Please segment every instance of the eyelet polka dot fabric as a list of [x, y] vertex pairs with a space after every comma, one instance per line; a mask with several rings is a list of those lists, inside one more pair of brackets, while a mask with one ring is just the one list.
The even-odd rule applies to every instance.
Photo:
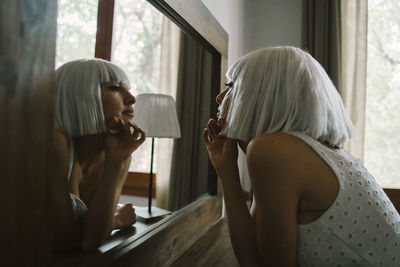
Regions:
[[309, 145], [331, 168], [336, 175], [340, 186], [336, 200], [321, 217], [309, 224], [298, 226], [298, 258], [299, 266], [311, 266], [320, 267], [373, 266], [400, 267], [400, 216], [382, 189], [358, 159], [353, 157], [343, 150], [332, 151], [307, 135], [295, 132], [290, 134], [299, 138]]

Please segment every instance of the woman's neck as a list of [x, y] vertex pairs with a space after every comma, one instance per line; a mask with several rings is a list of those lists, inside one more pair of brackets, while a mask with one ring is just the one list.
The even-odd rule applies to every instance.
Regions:
[[81, 165], [90, 164], [104, 154], [105, 142], [105, 134], [96, 134], [94, 135], [88, 135], [76, 137], [73, 140], [75, 152], [78, 161]]

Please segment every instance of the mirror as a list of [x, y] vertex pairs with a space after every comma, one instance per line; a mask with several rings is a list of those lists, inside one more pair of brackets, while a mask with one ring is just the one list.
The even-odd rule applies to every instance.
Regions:
[[[2, 23], [0, 27], [0, 38], [10, 42], [2, 42], [0, 52], [1, 65], [0, 76], [0, 106], [4, 112], [0, 112], [2, 142], [0, 142], [0, 167], [3, 184], [2, 193], [5, 215], [1, 234], [6, 245], [1, 262], [5, 265], [33, 265], [94, 266], [105, 265], [126, 266], [145, 266], [156, 260], [159, 265], [169, 265], [211, 227], [221, 216], [222, 199], [217, 193], [216, 180], [208, 173], [208, 194], [178, 210], [168, 217], [152, 225], [141, 234], [133, 231], [120, 232], [111, 239], [109, 244], [114, 247], [105, 253], [97, 251], [87, 255], [74, 255], [70, 253], [65, 257], [77, 259], [71, 264], [65, 264], [53, 254], [53, 238], [59, 229], [52, 229], [51, 219], [59, 217], [59, 212], [48, 202], [54, 192], [54, 159], [51, 152], [53, 135], [54, 91], [53, 76], [56, 39], [57, 1], [50, 0], [36, 1], [12, 0], [0, 5]], [[212, 88], [222, 88], [227, 59], [227, 35], [200, 0], [148, 0], [159, 10], [178, 25], [187, 34], [209, 52], [212, 56]], [[96, 12], [105, 14], [105, 20], [99, 20], [100, 26], [95, 31], [83, 26], [81, 28], [96, 37], [95, 44], [92, 36], [89, 40], [94, 46], [94, 52], [97, 57], [111, 58], [111, 41], [112, 32], [105, 22], [113, 21], [114, 7], [114, 0], [101, 0]], [[83, 20], [90, 17], [90, 12], [83, 4], [79, 9], [86, 10], [80, 16], [72, 15], [71, 20]], [[78, 55], [81, 51], [79, 42], [73, 53]], [[73, 41], [74, 37], [62, 41]], [[154, 255], [153, 251], [158, 251], [158, 257]], [[152, 251], [145, 250], [151, 246]], [[57, 50], [60, 56], [60, 46]], [[84, 54], [78, 57], [88, 57]], [[60, 38], [57, 45], [61, 45]]]
[[[177, 113], [181, 129], [181, 139], [156, 138], [153, 169], [155, 174], [153, 186], [153, 205], [160, 208], [175, 211], [185, 206], [206, 193], [216, 193], [216, 177], [209, 165], [207, 153], [201, 137], [202, 131], [210, 117], [216, 115], [216, 105], [214, 100], [219, 90], [219, 85], [216, 81], [213, 64], [218, 56], [215, 50], [190, 36], [146, 0], [129, 0], [107, 1], [108, 11], [101, 6], [101, 2], [85, 0], [59, 0], [58, 5], [56, 63], [56, 68], [72, 59], [98, 57], [110, 60], [127, 72], [133, 94], [152, 93], [171, 95], [176, 102]], [[131, 202], [136, 206], [147, 206], [148, 186], [151, 155], [151, 137], [147, 139], [133, 154], [128, 176], [120, 199], [121, 203]], [[110, 28], [108, 38], [104, 38], [101, 33]], [[110, 6], [114, 8], [114, 12], [109, 12]]]

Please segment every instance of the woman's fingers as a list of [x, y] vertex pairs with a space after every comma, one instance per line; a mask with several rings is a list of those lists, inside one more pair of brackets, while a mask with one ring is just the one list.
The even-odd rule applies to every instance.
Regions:
[[129, 122], [130, 133], [135, 139], [136, 140], [140, 142], [144, 142], [146, 135], [144, 131], [138, 126], [135, 123]]
[[120, 117], [116, 116], [114, 116], [112, 120], [107, 124], [107, 132], [109, 132], [111, 134], [126, 134], [127, 131], [129, 131], [129, 129], [126, 129], [126, 124], [124, 120]]
[[204, 142], [207, 146], [211, 144], [211, 142], [209, 136], [209, 132], [207, 128], [206, 127], [203, 131], [203, 140]]
[[140, 128], [139, 127], [140, 136], [139, 140], [141, 144], [142, 143], [145, 141], [146, 137], [146, 133]]
[[[203, 134], [203, 139], [206, 144], [207, 145], [211, 144], [213, 141], [221, 137], [220, 135], [222, 130], [222, 129], [215, 119], [210, 119], [207, 124], [207, 128], [204, 129]], [[222, 120], [221, 123], [223, 122]]]
[[218, 138], [221, 131], [221, 130], [217, 123], [214, 119], [210, 119], [208, 123], [207, 128], [208, 128], [211, 139], [214, 140]]
[[112, 120], [110, 120], [107, 124], [107, 132], [109, 132], [111, 134], [118, 134], [120, 131], [118, 125], [118, 119], [115, 115]]
[[123, 118], [115, 116], [108, 124], [108, 127], [107, 131], [111, 134], [116, 134], [123, 135], [134, 136], [135, 139], [140, 140], [141, 140], [144, 134], [143, 130], [135, 124], [129, 121], [125, 121]]
[[218, 131], [220, 131], [224, 128], [225, 124], [225, 120], [223, 118], [219, 118], [217, 122], [217, 124], [220, 130]]

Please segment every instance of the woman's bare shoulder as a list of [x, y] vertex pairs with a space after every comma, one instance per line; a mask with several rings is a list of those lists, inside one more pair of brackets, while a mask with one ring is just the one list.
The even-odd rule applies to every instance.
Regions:
[[301, 149], [304, 145], [302, 141], [295, 137], [291, 135], [283, 133], [270, 133], [268, 134], [263, 134], [251, 140], [247, 148], [247, 152], [248, 156], [261, 156], [266, 157], [270, 156], [275, 159], [281, 159], [286, 158], [290, 159], [290, 158], [298, 156], [298, 153], [302, 153]]
[[67, 134], [60, 130], [54, 128], [53, 131], [54, 144], [56, 145], [69, 146], [69, 140]]

